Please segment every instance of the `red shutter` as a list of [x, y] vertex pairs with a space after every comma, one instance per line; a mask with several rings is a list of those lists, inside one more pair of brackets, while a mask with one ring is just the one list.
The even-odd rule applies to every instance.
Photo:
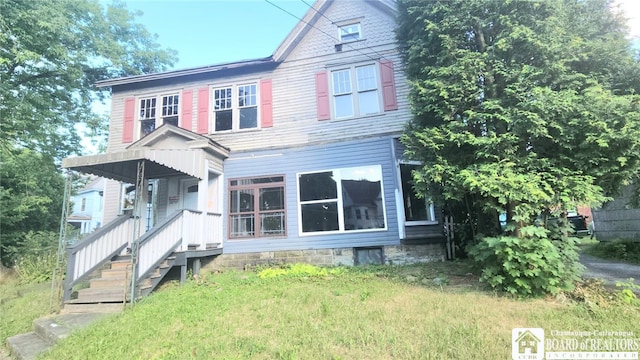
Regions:
[[180, 127], [188, 130], [192, 130], [192, 121], [193, 99], [193, 91], [189, 90], [182, 92], [181, 106]]
[[198, 103], [197, 126], [197, 132], [200, 134], [208, 134], [209, 112], [209, 87], [205, 88], [198, 89]]
[[326, 120], [330, 119], [329, 87], [328, 84], [328, 75], [327, 71], [323, 71], [315, 74], [316, 87], [316, 91], [317, 111], [318, 120]]
[[133, 137], [135, 117], [135, 106], [136, 102], [135, 98], [126, 98], [125, 101], [124, 112], [123, 135], [123, 143], [129, 143], [133, 141]]
[[261, 116], [261, 128], [273, 127], [273, 116], [272, 93], [272, 81], [269, 79], [265, 79], [260, 81]]
[[397, 110], [398, 108], [397, 100], [393, 67], [393, 62], [388, 60], [380, 61], [381, 69], [381, 73], [382, 91], [383, 97], [384, 111]]

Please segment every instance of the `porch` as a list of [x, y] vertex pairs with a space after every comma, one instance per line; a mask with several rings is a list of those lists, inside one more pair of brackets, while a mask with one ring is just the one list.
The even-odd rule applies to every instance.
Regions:
[[[181, 280], [185, 281], [187, 274], [187, 265], [191, 263], [195, 273], [199, 269], [201, 259], [221, 255], [223, 247], [221, 194], [222, 190], [222, 163], [227, 156], [229, 150], [203, 136], [169, 125], [164, 125], [142, 139], [132, 144], [122, 151], [98, 155], [63, 159], [63, 167], [75, 171], [97, 175], [127, 184], [132, 194], [130, 206], [101, 228], [67, 249], [67, 266], [63, 298], [66, 309], [89, 304], [123, 304], [128, 301], [133, 301], [151, 292], [169, 272], [172, 268], [179, 267]], [[171, 185], [176, 188], [177, 194], [172, 194], [166, 190]], [[152, 194], [149, 189], [155, 189], [162, 195]], [[115, 203], [123, 204], [123, 195]]]

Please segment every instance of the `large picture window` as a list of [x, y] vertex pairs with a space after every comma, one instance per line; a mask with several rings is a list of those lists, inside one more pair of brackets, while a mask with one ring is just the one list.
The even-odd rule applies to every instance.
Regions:
[[335, 70], [331, 72], [333, 103], [333, 107], [335, 118], [345, 118], [380, 113], [379, 87], [377, 71], [377, 67], [373, 64], [367, 64], [369, 65], [355, 66], [344, 69]]
[[179, 115], [179, 95], [173, 94], [171, 95], [166, 95], [142, 98], [139, 101], [139, 117], [140, 139], [150, 133], [163, 124], [170, 124], [178, 127]]
[[258, 96], [256, 84], [245, 84], [241, 85], [213, 89], [214, 112], [213, 117], [214, 130], [215, 132], [258, 128]]
[[327, 171], [298, 174], [299, 210], [302, 233], [343, 232], [386, 229], [381, 165], [336, 169]]
[[413, 171], [421, 166], [417, 164], [410, 164], [400, 163], [400, 169], [403, 195], [403, 199], [406, 225], [416, 224], [416, 225], [435, 222], [435, 213], [433, 203], [427, 198], [420, 198], [416, 193], [413, 186]]
[[229, 180], [229, 235], [230, 239], [282, 236], [286, 235], [285, 218], [285, 191], [284, 176], [265, 177]]

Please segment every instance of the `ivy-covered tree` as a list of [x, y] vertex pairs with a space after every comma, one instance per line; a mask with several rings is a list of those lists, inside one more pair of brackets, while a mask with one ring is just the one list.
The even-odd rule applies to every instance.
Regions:
[[444, 200], [465, 202], [473, 198], [474, 208], [497, 218], [498, 213], [506, 213], [508, 234], [514, 239], [547, 237], [534, 228], [538, 215], [554, 213], [559, 214], [580, 204], [598, 205], [637, 175], [640, 168], [640, 127], [639, 66], [625, 37], [627, 32], [625, 22], [607, 0], [543, 0], [537, 1], [495, 0], [441, 1], [400, 0], [397, 33], [406, 74], [411, 85], [410, 101], [414, 115], [402, 140], [409, 154], [425, 164], [414, 176], [416, 188], [427, 194], [437, 186]]
[[[19, 0], [0, 0], [0, 165], [2, 169], [0, 181], [1, 206], [0, 229], [2, 242], [0, 250], [19, 243], [29, 231], [57, 231], [64, 183], [55, 165], [61, 158], [73, 153], [80, 153], [80, 136], [77, 125], [82, 124], [91, 132], [104, 131], [105, 119], [92, 111], [94, 101], [103, 99], [106, 94], [93, 86], [94, 82], [109, 78], [161, 71], [167, 69], [175, 60], [175, 52], [161, 48], [155, 37], [135, 21], [137, 14], [127, 10], [123, 1], [104, 6], [98, 0], [59, 0], [41, 1]], [[5, 264], [10, 260], [3, 256]]]

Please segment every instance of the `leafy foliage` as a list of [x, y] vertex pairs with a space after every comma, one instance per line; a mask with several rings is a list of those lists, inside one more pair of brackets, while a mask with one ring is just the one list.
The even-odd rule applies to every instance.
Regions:
[[547, 230], [536, 226], [529, 226], [522, 229], [524, 237], [513, 237], [505, 236], [484, 238], [476, 245], [469, 249], [469, 254], [482, 268], [481, 281], [485, 281], [494, 289], [507, 292], [521, 297], [540, 296], [548, 293], [556, 294], [563, 290], [570, 289], [580, 277], [581, 266], [577, 260], [577, 249], [572, 237], [566, 241], [552, 241], [547, 238]]
[[269, 267], [259, 271], [258, 276], [263, 279], [267, 278], [282, 277], [325, 277], [331, 275], [338, 275], [346, 271], [342, 268], [332, 268], [320, 267], [308, 264], [297, 263], [295, 264], [290, 264], [280, 267]]
[[8, 249], [24, 241], [28, 231], [57, 231], [62, 202], [64, 182], [57, 168], [60, 159], [72, 153], [80, 153], [78, 125], [83, 125], [92, 134], [102, 134], [106, 128], [105, 117], [94, 113], [92, 109], [93, 102], [104, 98], [108, 91], [98, 89], [93, 85], [96, 81], [117, 77], [160, 71], [171, 65], [175, 58], [174, 51], [162, 49], [144, 27], [134, 22], [138, 14], [127, 11], [123, 1], [104, 6], [96, 0], [54, 1], [0, 0], [0, 126], [0, 221], [2, 225], [0, 250], [3, 265], [11, 265], [15, 259]]
[[618, 240], [598, 243], [586, 249], [587, 253], [601, 258], [627, 261], [636, 263], [640, 263], [640, 242], [627, 239], [620, 239]]
[[55, 268], [57, 264], [57, 256], [58, 234], [52, 231], [41, 231], [37, 232], [29, 231], [20, 242], [8, 248], [7, 254], [15, 260], [14, 267], [15, 272], [21, 284], [31, 284], [40, 283], [51, 279]]
[[417, 188], [427, 194], [437, 186], [445, 200], [464, 201], [473, 197], [475, 207], [489, 213], [506, 212], [511, 232], [517, 237], [519, 229], [532, 223], [539, 214], [573, 208], [578, 204], [597, 205], [618, 191], [619, 187], [634, 177], [640, 167], [640, 98], [637, 94], [639, 66], [630, 49], [624, 22], [620, 16], [610, 11], [606, 0], [568, 1], [434, 1], [404, 0], [399, 2], [399, 20], [397, 34], [407, 75], [411, 85], [410, 102], [415, 115], [402, 139], [409, 155], [425, 164], [414, 176]]

